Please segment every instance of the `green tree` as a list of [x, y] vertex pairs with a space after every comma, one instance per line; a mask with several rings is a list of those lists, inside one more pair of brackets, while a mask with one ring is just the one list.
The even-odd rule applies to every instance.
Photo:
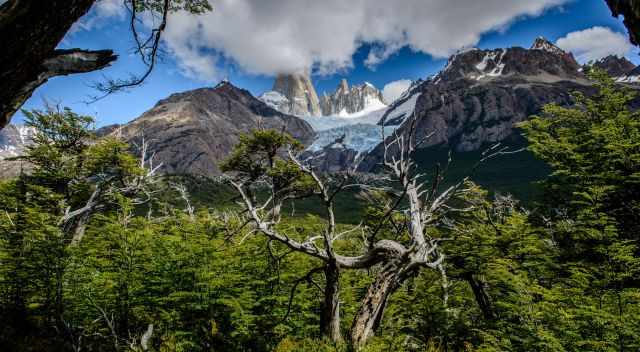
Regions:
[[619, 86], [602, 71], [592, 70], [590, 76], [595, 82], [596, 93], [588, 97], [578, 93], [574, 94], [576, 105], [571, 107], [545, 106], [542, 117], [535, 117], [522, 125], [533, 153], [552, 167], [553, 172], [543, 184], [545, 190], [541, 206], [544, 220], [551, 225], [554, 240], [559, 249], [559, 265], [558, 276], [552, 288], [552, 295], [546, 298], [563, 305], [569, 318], [564, 332], [560, 332], [567, 350], [597, 351], [628, 350], [637, 349], [640, 343], [637, 314], [640, 265], [640, 252], [638, 248], [640, 217], [640, 114], [629, 107], [636, 94], [631, 89]]

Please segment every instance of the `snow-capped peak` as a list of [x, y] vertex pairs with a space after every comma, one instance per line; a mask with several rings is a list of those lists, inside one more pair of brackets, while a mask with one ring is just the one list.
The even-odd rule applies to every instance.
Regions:
[[28, 127], [23, 125], [10, 124], [0, 131], [0, 160], [11, 157], [20, 156], [28, 145], [32, 143], [32, 139], [36, 131], [32, 127]]
[[330, 94], [323, 94], [320, 104], [324, 116], [336, 115], [345, 117], [360, 116], [379, 109], [386, 107], [382, 94], [374, 85], [368, 82], [358, 85], [354, 85], [350, 87], [346, 79], [342, 79], [334, 92]]
[[540, 35], [539, 37], [537, 37], [530, 49], [533, 50], [542, 50], [556, 54], [557, 54], [561, 55], [566, 54], [563, 50]]

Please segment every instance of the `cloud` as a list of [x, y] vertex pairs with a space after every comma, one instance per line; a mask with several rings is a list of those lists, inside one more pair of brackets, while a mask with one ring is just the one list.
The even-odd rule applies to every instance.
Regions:
[[400, 80], [394, 81], [385, 85], [382, 91], [383, 97], [388, 104], [392, 103], [394, 101], [402, 95], [410, 86], [412, 82], [411, 80], [404, 79]]
[[439, 58], [446, 57], [460, 48], [476, 44], [484, 32], [502, 30], [523, 16], [537, 16], [547, 9], [564, 3], [569, 0], [484, 0], [480, 1], [458, 0], [407, 0], [399, 1], [377, 0], [210, 0], [214, 10], [199, 17], [180, 12], [171, 16], [164, 39], [167, 48], [174, 56], [183, 71], [205, 80], [220, 76], [208, 65], [222, 61], [231, 62], [246, 73], [271, 75], [312, 69], [315, 73], [328, 74], [354, 67], [353, 55], [364, 43], [373, 45], [364, 64], [373, 68], [404, 47]]
[[611, 55], [616, 55], [621, 57], [626, 55], [634, 48], [628, 40], [625, 34], [615, 32], [606, 27], [594, 26], [594, 27], [579, 31], [572, 32], [557, 40], [556, 44], [564, 50], [572, 52], [579, 62], [584, 63]]
[[71, 27], [70, 32], [72, 34], [82, 30], [87, 31], [104, 26], [108, 23], [109, 20], [115, 18], [122, 19], [126, 16], [127, 12], [122, 0], [98, 0], [92, 7], [88, 14], [84, 16]]

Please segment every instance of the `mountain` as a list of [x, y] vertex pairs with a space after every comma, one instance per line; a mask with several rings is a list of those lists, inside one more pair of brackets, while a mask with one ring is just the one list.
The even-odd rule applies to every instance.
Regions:
[[386, 106], [381, 92], [370, 83], [366, 82], [360, 85], [349, 87], [348, 83], [346, 79], [342, 79], [335, 92], [329, 95], [325, 93], [320, 100], [320, 105], [323, 115], [344, 115], [357, 113], [363, 111], [372, 111], [380, 109]]
[[284, 113], [299, 116], [321, 116], [321, 111], [318, 96], [308, 74], [281, 74], [276, 77], [272, 90], [261, 95], [259, 99], [263, 101], [273, 108]]
[[[0, 178], [12, 177], [18, 175], [23, 164], [18, 161], [11, 161], [5, 159], [22, 155], [25, 149], [30, 143], [35, 131], [33, 128], [21, 125], [14, 124], [10, 124], [0, 131]], [[25, 164], [24, 168], [28, 168]]]
[[205, 175], [216, 175], [220, 173], [217, 163], [230, 153], [237, 142], [241, 133], [247, 133], [254, 129], [265, 128], [283, 129], [305, 144], [311, 143], [314, 133], [310, 125], [298, 117], [281, 113], [254, 97], [246, 90], [238, 88], [225, 81], [213, 88], [203, 88], [172, 95], [160, 101], [151, 109], [129, 123], [111, 132], [121, 136], [134, 145], [139, 145], [142, 135], [149, 144], [149, 153], [155, 154], [155, 163], [163, 162], [162, 173], [187, 173]]
[[[545, 104], [554, 102], [563, 105], [572, 105], [571, 91], [579, 91], [589, 94], [593, 92], [591, 84], [582, 71], [582, 67], [577, 63], [572, 54], [567, 53], [543, 38], [538, 38], [529, 49], [517, 47], [489, 50], [471, 49], [460, 52], [452, 56], [445, 67], [438, 75], [416, 85], [390, 106], [379, 123], [396, 126], [402, 134], [410, 127], [408, 116], [415, 114], [417, 120], [415, 125], [417, 138], [434, 133], [423, 145], [424, 148], [440, 146], [458, 152], [471, 152], [497, 142], [521, 142], [522, 138], [517, 131], [515, 125], [540, 111]], [[378, 145], [368, 153], [358, 165], [359, 171], [372, 171], [380, 164], [384, 147]]]
[[34, 133], [34, 129], [26, 126], [13, 124], [9, 124], [2, 130], [0, 130], [0, 160], [21, 155], [26, 146], [30, 144]]
[[597, 68], [603, 70], [610, 76], [616, 78], [624, 77], [628, 76], [630, 72], [634, 70], [636, 67], [634, 64], [624, 57], [620, 57], [616, 55], [610, 55], [606, 57], [596, 61], [590, 64], [585, 66], [586, 71], [592, 67]]

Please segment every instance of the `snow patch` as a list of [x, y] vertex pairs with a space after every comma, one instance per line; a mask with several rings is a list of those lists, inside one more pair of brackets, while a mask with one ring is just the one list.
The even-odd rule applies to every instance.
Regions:
[[[352, 114], [347, 114], [344, 110], [341, 114], [334, 116], [306, 117], [302, 118], [310, 124], [316, 133], [316, 138], [312, 144], [306, 149], [313, 152], [321, 151], [325, 147], [351, 149], [361, 153], [365, 153], [369, 151], [379, 144], [382, 140], [381, 133], [382, 126], [377, 124], [387, 110], [387, 107], [379, 104], [372, 104], [365, 110]], [[393, 130], [393, 128], [385, 127], [385, 134]], [[344, 136], [342, 143], [335, 143], [335, 141]], [[382, 106], [382, 108], [374, 108]]]
[[414, 92], [410, 97], [400, 104], [394, 107], [390, 108], [390, 113], [386, 116], [385, 121], [393, 122], [396, 127], [401, 125], [414, 111], [417, 100], [421, 93], [422, 92]]
[[640, 82], [640, 76], [634, 75], [630, 76], [626, 76], [618, 77], [614, 80], [617, 82], [622, 83], [636, 83]]

